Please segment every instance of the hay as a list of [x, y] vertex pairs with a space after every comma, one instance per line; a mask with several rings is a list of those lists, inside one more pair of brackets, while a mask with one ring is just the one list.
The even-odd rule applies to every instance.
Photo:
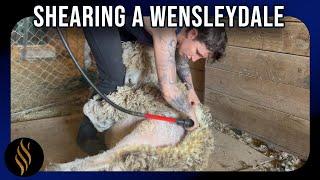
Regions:
[[[143, 120], [135, 130], [136, 131], [144, 132], [146, 127], [148, 130], [162, 135], [157, 140], [160, 142], [169, 138], [177, 139], [172, 141], [177, 143], [159, 147], [155, 147], [146, 145], [130, 145], [115, 143], [114, 148], [100, 154], [82, 159], [77, 159], [69, 163], [57, 164], [51, 164], [46, 170], [63, 171], [108, 171], [121, 170], [170, 171], [179, 170], [187, 171], [202, 170], [207, 166], [209, 155], [213, 150], [214, 146], [214, 139], [212, 130], [212, 117], [208, 109], [201, 104], [196, 110], [196, 115], [201, 126], [192, 132], [185, 132], [180, 126], [166, 122]], [[155, 72], [154, 59], [150, 48], [143, 48], [140, 44], [123, 43], [124, 49], [123, 59], [128, 71], [126, 79], [130, 79], [131, 82], [135, 81], [135, 85], [131, 85], [128, 81], [126, 86], [118, 88], [117, 92], [113, 93], [107, 96], [117, 104], [128, 109], [141, 112], [146, 112], [174, 117], [184, 117], [169, 106], [162, 97], [157, 85], [157, 79]], [[127, 119], [134, 118], [129, 115], [115, 109], [105, 102], [97, 100], [99, 97], [95, 97], [88, 101], [84, 107], [84, 112], [90, 119], [96, 128], [101, 131], [111, 128], [114, 124], [118, 124]], [[184, 86], [180, 83], [179, 88], [185, 91]], [[132, 73], [139, 70], [139, 73]]]

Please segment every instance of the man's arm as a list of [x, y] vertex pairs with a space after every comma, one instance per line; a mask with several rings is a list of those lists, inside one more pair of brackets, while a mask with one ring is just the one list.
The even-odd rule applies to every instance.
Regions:
[[190, 117], [195, 123], [194, 127], [188, 130], [191, 130], [198, 126], [198, 123], [193, 109], [186, 95], [177, 87], [176, 80], [176, 69], [175, 54], [177, 41], [175, 31], [174, 29], [166, 28], [150, 28], [150, 21], [148, 17], [144, 19], [145, 29], [152, 35], [155, 55], [155, 60], [157, 71], [158, 78], [162, 93], [165, 100], [174, 108], [179, 111], [184, 113]]
[[191, 90], [193, 89], [193, 85], [191, 73], [190, 68], [188, 63], [188, 59], [180, 56], [180, 55], [177, 54], [176, 56], [177, 72], [180, 79], [183, 83], [185, 83], [187, 90]]
[[177, 72], [180, 79], [185, 85], [188, 91], [188, 98], [189, 102], [195, 105], [199, 104], [200, 102], [200, 101], [194, 89], [193, 83], [192, 81], [192, 77], [190, 69], [188, 62], [188, 59], [180, 56], [180, 55], [177, 54], [176, 58], [177, 66]]
[[155, 52], [155, 58], [157, 70], [158, 77], [159, 81], [164, 97], [171, 106], [178, 110], [187, 114], [193, 111], [191, 105], [188, 101], [187, 97], [181, 92], [176, 85], [176, 64], [175, 59], [176, 43], [176, 37], [173, 31], [162, 30], [164, 31], [159, 31], [153, 35], [154, 46]]

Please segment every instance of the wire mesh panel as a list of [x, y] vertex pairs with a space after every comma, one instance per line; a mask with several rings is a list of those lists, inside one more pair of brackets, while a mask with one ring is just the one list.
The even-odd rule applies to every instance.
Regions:
[[[81, 78], [80, 74], [73, 64], [58, 35], [55, 28], [35, 28], [32, 23], [33, 17], [27, 17], [18, 22], [12, 31], [11, 36], [11, 115], [18, 114], [26, 111], [30, 112], [35, 109], [65, 102], [71, 102], [83, 97], [83, 91], [88, 89], [85, 82]], [[86, 55], [89, 48], [85, 46], [85, 40], [81, 29], [74, 28], [64, 29], [64, 35], [81, 66], [86, 70], [90, 70], [93, 66], [90, 58]]]

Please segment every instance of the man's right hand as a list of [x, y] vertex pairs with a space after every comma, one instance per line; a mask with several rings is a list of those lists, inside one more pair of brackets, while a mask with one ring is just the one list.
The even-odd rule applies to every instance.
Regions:
[[192, 119], [194, 123], [193, 127], [187, 128], [185, 129], [188, 131], [192, 131], [199, 127], [199, 123], [196, 116], [195, 111], [195, 106], [192, 106], [192, 111], [188, 114], [190, 119]]

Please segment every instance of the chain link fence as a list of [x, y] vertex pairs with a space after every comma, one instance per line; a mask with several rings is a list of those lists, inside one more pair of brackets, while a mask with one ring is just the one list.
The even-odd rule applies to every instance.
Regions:
[[[81, 76], [71, 60], [58, 35], [54, 28], [37, 28], [33, 26], [33, 17], [27, 17], [18, 22], [12, 31], [11, 36], [11, 117], [12, 121], [19, 120], [35, 119], [55, 116], [64, 112], [68, 114], [68, 105], [74, 105], [80, 102], [83, 102], [86, 97], [88, 90], [87, 84]], [[75, 28], [64, 29], [64, 35], [81, 66], [91, 75], [95, 75], [95, 66], [89, 55], [90, 50], [86, 43], [81, 29]], [[52, 107], [62, 107], [58, 108], [51, 109]]]

